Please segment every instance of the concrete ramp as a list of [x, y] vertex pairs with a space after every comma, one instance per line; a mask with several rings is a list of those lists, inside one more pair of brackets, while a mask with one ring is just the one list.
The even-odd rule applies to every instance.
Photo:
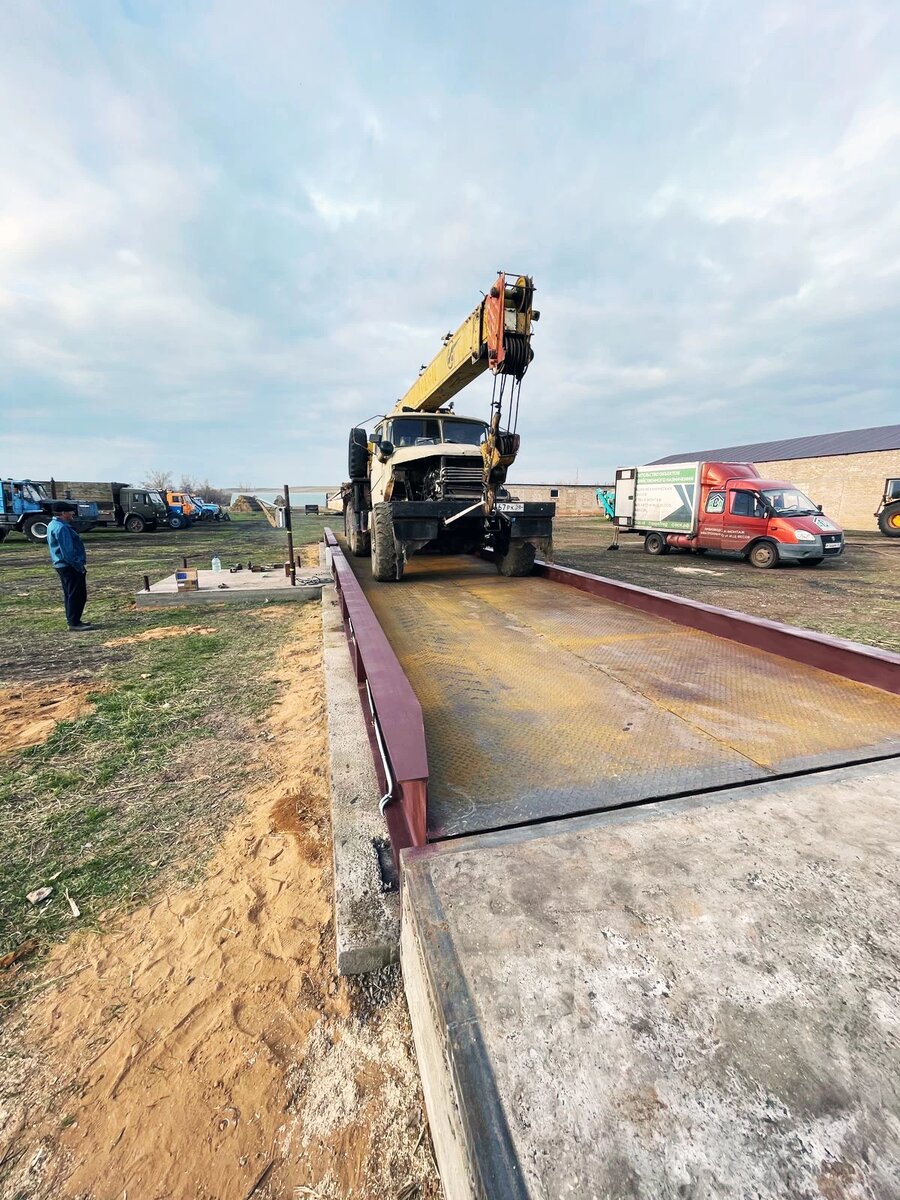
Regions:
[[894, 761], [744, 787], [707, 796], [489, 834], [405, 851], [401, 958], [435, 1146], [447, 1200], [696, 1198], [900, 1197], [900, 958], [900, 766]]

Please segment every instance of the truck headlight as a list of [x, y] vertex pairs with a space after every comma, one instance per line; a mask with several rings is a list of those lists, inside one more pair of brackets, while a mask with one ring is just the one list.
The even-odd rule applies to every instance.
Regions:
[[817, 539], [816, 535], [804, 530], [796, 530], [795, 534], [797, 541], [804, 542], [815, 542]]

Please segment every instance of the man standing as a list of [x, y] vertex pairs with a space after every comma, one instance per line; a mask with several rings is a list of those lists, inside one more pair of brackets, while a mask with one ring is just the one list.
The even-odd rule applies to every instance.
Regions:
[[70, 631], [79, 631], [91, 629], [92, 625], [81, 621], [87, 598], [86, 577], [86, 553], [83, 541], [72, 523], [77, 512], [77, 505], [67, 501], [55, 501], [52, 506], [53, 516], [48, 526], [48, 546], [52, 563], [58, 574], [63, 591], [67, 623]]

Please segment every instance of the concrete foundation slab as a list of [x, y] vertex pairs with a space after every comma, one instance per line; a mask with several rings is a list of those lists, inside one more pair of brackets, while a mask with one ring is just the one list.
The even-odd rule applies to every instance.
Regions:
[[900, 1198], [900, 799], [900, 763], [894, 760], [731, 789], [715, 794], [471, 837], [404, 852], [402, 964], [433, 1136], [447, 1198], [701, 1198]]
[[346, 975], [374, 971], [399, 959], [400, 894], [384, 890], [376, 845], [387, 843], [387, 828], [379, 810], [379, 791], [354, 671], [349, 657], [335, 589], [331, 584], [323, 590], [324, 669], [326, 677], [335, 889], [335, 916], [338, 971]]
[[214, 603], [227, 603], [304, 601], [321, 597], [323, 582], [328, 582], [321, 572], [297, 571], [297, 586], [291, 586], [290, 579], [281, 572], [273, 571], [260, 572], [244, 571], [233, 574], [227, 571], [198, 570], [198, 591], [178, 592], [175, 573], [151, 585], [150, 591], [141, 590], [135, 594], [137, 608], [150, 608], [192, 606]]

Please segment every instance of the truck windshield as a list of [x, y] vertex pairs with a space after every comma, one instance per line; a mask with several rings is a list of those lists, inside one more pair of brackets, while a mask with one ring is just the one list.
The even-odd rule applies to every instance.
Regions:
[[36, 503], [40, 503], [45, 497], [44, 489], [29, 483], [25, 483], [22, 488], [23, 497], [27, 500]]
[[393, 421], [391, 440], [396, 447], [408, 447], [420, 445], [437, 444], [441, 439], [441, 423], [438, 419], [430, 418], [402, 418]]
[[443, 421], [444, 442], [448, 443], [479, 446], [484, 439], [486, 432], [486, 426], [480, 422], [448, 421]]
[[817, 514], [820, 509], [805, 494], [795, 489], [770, 489], [762, 492], [763, 498], [774, 510], [778, 516], [804, 516]]
[[163, 506], [164, 504], [161, 493], [157, 492], [149, 492], [149, 501], [151, 505], [158, 505]]
[[388, 438], [396, 448], [446, 443], [478, 446], [484, 438], [486, 427], [483, 423], [472, 421], [443, 421], [438, 418], [412, 418], [404, 417], [393, 420]]

